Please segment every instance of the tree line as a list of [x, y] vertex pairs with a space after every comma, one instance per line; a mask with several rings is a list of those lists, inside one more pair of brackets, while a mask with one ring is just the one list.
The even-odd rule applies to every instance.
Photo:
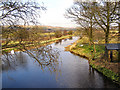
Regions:
[[[45, 66], [49, 68], [50, 71], [53, 70], [55, 71], [58, 63], [57, 59], [59, 55], [59, 52], [56, 50], [52, 50], [52, 48], [49, 44], [49, 46], [43, 46], [34, 48], [36, 49], [28, 50], [25, 45], [27, 45], [21, 42], [25, 40], [32, 41], [33, 45], [35, 46], [39, 44], [39, 45], [43, 44], [40, 42], [43, 40], [43, 36], [41, 39], [39, 34], [39, 37], [38, 35], [41, 31], [41, 29], [37, 27], [31, 27], [30, 29], [25, 26], [34, 25], [36, 25], [35, 26], [40, 24], [38, 18], [40, 18], [41, 12], [46, 10], [46, 8], [42, 3], [41, 5], [34, 0], [0, 0], [0, 29], [2, 29], [2, 33], [0, 33], [5, 40], [6, 38], [6, 41], [4, 45], [2, 46], [2, 50], [4, 47], [7, 51], [6, 47], [10, 46], [7, 44], [13, 43], [10, 41], [19, 41], [19, 44], [14, 44], [17, 46], [23, 48], [19, 48], [20, 51], [24, 51], [30, 56], [36, 60], [41, 67], [42, 69], [46, 67]], [[13, 57], [17, 54], [13, 55], [8, 52], [2, 52], [3, 54], [1, 59], [2, 59], [0, 63], [7, 65], [8, 63], [9, 67], [13, 65], [13, 63], [15, 67], [16, 65], [16, 59]], [[29, 42], [28, 42], [26, 43], [31, 43]], [[15, 49], [15, 46], [14, 47]]]
[[[107, 2], [103, 1], [99, 2], [81, 2], [81, 0], [75, 0], [73, 6], [72, 6], [66, 10], [65, 17], [74, 20], [77, 24], [81, 26], [81, 28], [85, 31], [89, 38], [90, 44], [90, 45], [94, 45], [93, 36], [93, 29], [101, 28], [104, 32], [105, 38], [105, 44], [108, 44], [109, 42], [109, 38], [110, 30], [113, 25], [117, 25], [119, 33], [119, 34], [120, 35], [120, 5], [120, 1], [118, 2]], [[118, 40], [120, 40], [120, 36], [119, 35], [119, 37]], [[106, 52], [107, 54], [107, 50], [105, 50]]]

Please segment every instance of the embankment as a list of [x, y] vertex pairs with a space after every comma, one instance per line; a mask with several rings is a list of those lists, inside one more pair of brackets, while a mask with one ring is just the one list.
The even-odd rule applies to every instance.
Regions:
[[92, 56], [91, 53], [87, 53], [83, 52], [86, 50], [83, 48], [76, 48], [76, 46], [79, 41], [78, 39], [77, 41], [73, 43], [73, 44], [66, 47], [65, 48], [66, 51], [70, 51], [72, 53], [80, 56], [84, 58], [88, 59], [89, 63], [90, 66], [95, 69], [99, 72], [101, 73], [108, 78], [114, 82], [120, 85], [120, 73], [119, 75], [120, 71], [118, 70], [120, 70], [119, 65], [120, 67], [120, 63], [114, 63], [106, 61], [103, 59], [102, 60], [99, 58], [98, 58], [94, 60], [91, 59]]

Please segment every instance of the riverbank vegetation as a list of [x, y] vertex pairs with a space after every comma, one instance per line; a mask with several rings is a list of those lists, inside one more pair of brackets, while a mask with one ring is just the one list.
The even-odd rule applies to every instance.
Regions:
[[[6, 31], [10, 28], [8, 27], [3, 27], [5, 28], [2, 32], [2, 38], [3, 36], [2, 45], [2, 50], [3, 54], [5, 52], [10, 52], [11, 50], [15, 50], [15, 51], [20, 49], [21, 47], [22, 49], [21, 45], [24, 45], [25, 47], [31, 49], [29, 48], [39, 47], [44, 45], [49, 44], [56, 41], [63, 39], [69, 38], [73, 35], [68, 33], [72, 31], [67, 31], [65, 32], [67, 33], [63, 33], [66, 31], [53, 31], [52, 30], [48, 32], [49, 31], [44, 30], [44, 33], [42, 29], [43, 28], [38, 28], [37, 26], [35, 27], [29, 28], [29, 31], [27, 26], [26, 28], [22, 27], [15, 26], [12, 28], [17, 28], [17, 30], [15, 30], [15, 31], [11, 29], [12, 32], [11, 33]], [[8, 33], [10, 34], [7, 34]]]
[[[120, 77], [119, 64], [120, 64], [118, 56], [120, 55], [120, 50], [116, 51], [115, 49], [113, 52], [113, 62], [110, 62], [110, 56], [108, 56], [110, 52], [105, 48], [105, 44], [112, 43], [120, 43], [120, 20], [119, 7], [120, 2], [103, 2], [105, 1], [99, 2], [81, 2], [78, 0], [74, 0], [74, 5], [70, 8], [66, 10], [66, 12], [65, 16], [68, 18], [72, 18], [80, 27], [77, 28], [76, 35], [80, 37], [80, 39], [72, 45], [67, 47], [67, 50], [84, 57], [88, 58], [91, 66], [101, 72], [106, 76], [119, 83], [120, 83]], [[2, 53], [7, 53], [13, 50], [25, 50], [30, 54], [41, 64], [41, 63], [33, 54], [28, 51], [28, 49], [35, 48], [39, 49], [38, 48], [59, 40], [68, 38], [72, 36], [74, 32], [71, 30], [64, 28], [55, 28], [47, 27], [49, 28], [39, 26], [38, 17], [40, 17], [40, 12], [46, 10], [46, 7], [35, 2], [29, 1], [21, 2], [12, 0], [3, 0], [5, 1], [0, 1], [0, 7], [1, 11], [0, 20], [0, 24], [2, 31], [0, 34], [0, 37], [2, 37]], [[55, 56], [55, 53], [51, 54], [51, 47], [45, 49], [44, 47], [40, 50], [38, 50], [40, 55], [41, 54], [41, 52], [47, 56], [43, 59], [48, 58], [48, 53], [46, 53], [50, 50], [49, 55]], [[45, 65], [51, 64], [50, 63], [52, 59], [51, 58], [50, 62], [45, 63], [46, 61], [45, 62], [44, 60]], [[45, 53], [42, 50], [46, 50]]]
[[[65, 29], [67, 28], [44, 26], [40, 26], [40, 24], [38, 20], [39, 19], [41, 14], [40, 12], [45, 11], [47, 10], [45, 6], [44, 5], [31, 0], [29, 2], [29, 0], [24, 2], [17, 0], [18, 1], [10, 0], [3, 0], [5, 1], [0, 1], [0, 7], [1, 11], [0, 20], [1, 21], [0, 24], [1, 27], [0, 28], [2, 31], [0, 34], [0, 36], [2, 39], [1, 44], [2, 42], [2, 52], [6, 51], [6, 52], [11, 50], [14, 49], [16, 50], [21, 48], [23, 47], [27, 47], [31, 46], [33, 47], [42, 46], [47, 43], [50, 42], [58, 40], [59, 39], [54, 39], [56, 38], [63, 39], [61, 38], [66, 38], [66, 36], [66, 35], [70, 35], [69, 32], [70, 29], [69, 28]], [[57, 31], [58, 32], [62, 33], [59, 35], [57, 35]], [[62, 31], [59, 30], [63, 29], [62, 30]], [[64, 36], [65, 36], [65, 37], [61, 37]]]
[[74, 43], [74, 44], [67, 47], [66, 46], [66, 50], [68, 50], [76, 54], [89, 59], [89, 62], [91, 66], [97, 70], [102, 73], [106, 76], [119, 84], [120, 84], [120, 66], [119, 68], [120, 60], [119, 56], [120, 54], [120, 50], [112, 50], [113, 53], [112, 59], [114, 59], [111, 62], [110, 52], [111, 50], [107, 50], [107, 47], [106, 49], [105, 44], [113, 43], [120, 43], [120, 23], [117, 21], [120, 21], [119, 6], [119, 4], [120, 2], [103, 2], [105, 1], [97, 2], [82, 2], [78, 0], [75, 0], [73, 6], [67, 9], [65, 14], [66, 18], [69, 18], [75, 21], [80, 27], [77, 28], [76, 35], [80, 37], [79, 40]]
[[89, 45], [86, 41], [86, 44], [81, 43], [81, 41], [84, 41], [81, 39], [79, 40], [75, 42], [71, 45], [70, 45], [67, 47], [66, 48], [67, 51], [71, 51], [70, 52], [80, 56], [88, 59], [89, 61], [90, 66], [91, 66], [100, 72], [107, 77], [111, 79], [117, 83], [120, 84], [120, 79], [119, 72], [120, 68], [119, 65], [120, 63], [118, 61], [118, 52], [116, 51], [114, 51], [113, 60], [113, 62], [110, 61], [110, 56], [107, 62], [105, 59], [105, 46], [102, 44], [103, 45], [99, 44], [101, 45], [97, 44], [95, 45], [96, 53], [92, 52], [90, 52], [94, 50], [93, 46], [89, 46]]
[[[46, 11], [47, 9], [42, 2], [41, 4], [33, 0], [22, 1], [16, 0], [4, 0], [0, 1], [0, 24], [2, 32], [0, 32], [0, 36], [2, 39], [1, 43], [2, 47], [2, 55], [1, 60], [2, 64], [2, 68], [6, 67], [6, 66], [14, 68], [17, 66], [16, 62], [19, 62], [20, 59], [16, 58], [18, 59], [14, 58], [17, 57], [17, 53], [24, 53], [28, 54], [31, 58], [33, 58], [35, 62], [39, 65], [42, 70], [46, 67], [52, 72], [52, 71], [56, 72], [58, 71], [57, 68], [60, 63], [58, 60], [59, 55], [59, 51], [56, 49], [52, 49], [52, 47], [51, 45], [47, 45], [53, 42], [58, 42], [58, 41], [63, 39], [70, 38], [73, 34], [71, 33], [74, 28], [64, 28], [60, 27], [44, 26], [41, 25], [39, 19], [41, 15], [41, 12]], [[15, 52], [15, 51], [19, 51], [20, 52]]]

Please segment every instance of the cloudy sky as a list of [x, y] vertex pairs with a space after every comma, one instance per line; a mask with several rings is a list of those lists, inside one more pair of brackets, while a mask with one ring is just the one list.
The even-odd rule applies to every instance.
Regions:
[[46, 12], [42, 12], [42, 14], [40, 20], [41, 24], [44, 25], [54, 26], [67, 27], [76, 27], [77, 26], [73, 21], [72, 23], [70, 19], [66, 19], [64, 16], [65, 12], [66, 9], [70, 7], [73, 3], [73, 0], [36, 0], [39, 1], [44, 2], [44, 6], [48, 7], [47, 8], [47, 11]]

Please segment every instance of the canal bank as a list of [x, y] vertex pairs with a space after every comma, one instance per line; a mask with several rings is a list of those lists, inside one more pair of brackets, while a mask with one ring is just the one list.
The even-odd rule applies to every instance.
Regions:
[[95, 69], [99, 72], [101, 73], [109, 79], [118, 84], [119, 85], [120, 85], [120, 81], [119, 70], [119, 65], [120, 63], [114, 63], [108, 62], [103, 59], [99, 59], [101, 58], [93, 60], [92, 59], [92, 55], [91, 54], [93, 53], [89, 52], [91, 53], [85, 52], [85, 49], [83, 48], [77, 48], [77, 44], [79, 43], [79, 40], [75, 41], [77, 42], [72, 43], [72, 45], [67, 46], [65, 50], [68, 51], [69, 51], [74, 54], [87, 59], [88, 60], [91, 67]]
[[[35, 61], [37, 60], [30, 55], [25, 52], [14, 52], [17, 54], [13, 54], [13, 59], [8, 57], [10, 62], [11, 60], [16, 63], [15, 64], [11, 62], [12, 63], [4, 63], [2, 70], [2, 84], [3, 88], [119, 88], [120, 86], [119, 86], [104, 76], [100, 73], [95, 70], [96, 69], [91, 68], [87, 59], [81, 57], [69, 52], [70, 51], [65, 51], [65, 48], [63, 47], [66, 47], [77, 40], [78, 40], [78, 37], [74, 37], [71, 39], [65, 39], [56, 43], [53, 43], [49, 46], [53, 47], [51, 49], [51, 53], [56, 50], [60, 51], [59, 52], [59, 56], [57, 60], [56, 58], [57, 61], [54, 62], [48, 65], [48, 64], [42, 68], [38, 62]], [[42, 54], [41, 51], [39, 56], [38, 51], [34, 50], [35, 49], [31, 50], [35, 57], [36, 56], [38, 58], [40, 62], [44, 62], [43, 61], [41, 58], [44, 53], [42, 50], [43, 53]], [[50, 58], [49, 57], [44, 59], [45, 61], [49, 61]], [[5, 60], [6, 56], [6, 55], [2, 57], [2, 60]]]
[[2, 47], [2, 52], [4, 53], [8, 53], [13, 50], [16, 51], [21, 51], [21, 50], [25, 51], [23, 47], [23, 45], [24, 45], [27, 50], [28, 50], [39, 47], [44, 46], [51, 44], [55, 42], [59, 42], [61, 40], [70, 38], [74, 35], [65, 35], [67, 36], [58, 37], [60, 38], [55, 38], [48, 40], [41, 41], [37, 46], [37, 42], [35, 46], [34, 43], [32, 44], [27, 44], [29, 43], [25, 44], [23, 42], [20, 46], [20, 44], [12, 45], [9, 46], [11, 47], [7, 47], [3, 49]]

